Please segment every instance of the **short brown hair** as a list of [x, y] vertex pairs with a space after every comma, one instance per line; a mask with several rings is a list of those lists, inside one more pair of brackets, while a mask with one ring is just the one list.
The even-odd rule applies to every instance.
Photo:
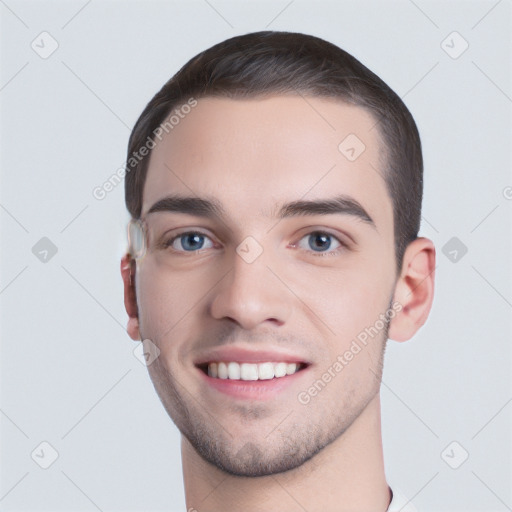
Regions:
[[190, 98], [217, 97], [245, 98], [274, 94], [296, 94], [339, 99], [367, 110], [375, 119], [379, 134], [384, 143], [385, 167], [382, 171], [393, 206], [395, 249], [397, 269], [401, 267], [404, 251], [408, 244], [417, 237], [420, 225], [423, 182], [423, 164], [420, 138], [414, 119], [400, 97], [382, 80], [351, 55], [333, 44], [314, 36], [299, 33], [264, 31], [234, 37], [213, 46], [189, 60], [161, 89], [148, 104], [134, 126], [128, 144], [127, 170], [125, 180], [125, 199], [127, 208], [134, 220], [141, 216], [143, 190], [151, 152], [143, 158], [133, 159], [133, 155], [141, 148], [175, 107]]

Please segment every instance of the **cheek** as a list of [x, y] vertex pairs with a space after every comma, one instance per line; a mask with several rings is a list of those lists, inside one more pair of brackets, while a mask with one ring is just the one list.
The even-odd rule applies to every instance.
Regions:
[[[378, 276], [369, 272], [354, 273], [353, 271], [344, 273], [338, 272], [337, 279], [331, 274], [329, 278], [315, 279], [315, 293], [309, 295], [309, 299], [305, 301], [328, 328], [322, 355], [318, 353], [317, 368], [315, 378], [331, 377], [325, 373], [330, 371], [336, 375], [332, 380], [333, 384], [328, 386], [330, 390], [321, 396], [327, 408], [330, 401], [336, 396], [340, 406], [348, 409], [362, 397], [371, 395], [376, 388], [376, 377], [380, 372], [383, 347], [385, 343], [386, 323], [381, 320], [380, 315], [386, 312], [389, 304], [390, 292], [388, 282], [378, 281]], [[317, 321], [318, 329], [324, 327]]]
[[331, 339], [334, 335], [336, 345], [341, 348], [366, 328], [374, 324], [387, 309], [391, 295], [391, 279], [375, 265], [361, 265], [360, 267], [341, 270], [316, 269], [303, 274], [302, 292], [298, 295], [304, 298], [305, 303], [329, 328], [328, 335]]
[[172, 356], [174, 361], [183, 360], [183, 354], [179, 353], [180, 347], [185, 348], [187, 340], [194, 339], [201, 335], [201, 327], [204, 327], [204, 316], [209, 294], [219, 279], [220, 271], [174, 271], [161, 265], [152, 257], [144, 260], [137, 272], [137, 301], [139, 309], [139, 318], [141, 335], [154, 341], [166, 356]]
[[145, 261], [137, 270], [137, 301], [139, 309], [139, 318], [142, 334], [149, 339], [161, 341], [171, 336], [179, 322], [192, 307], [193, 295], [193, 284], [169, 273], [161, 272], [151, 261]]

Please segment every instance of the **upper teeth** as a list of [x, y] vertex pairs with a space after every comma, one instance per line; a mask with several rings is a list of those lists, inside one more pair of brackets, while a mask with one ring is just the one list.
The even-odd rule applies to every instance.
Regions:
[[208, 364], [208, 375], [213, 378], [228, 379], [251, 381], [260, 380], [266, 380], [274, 378], [278, 378], [293, 374], [298, 370], [300, 365], [296, 363], [277, 362], [268, 362], [256, 364], [252, 363], [224, 362], [213, 362]]

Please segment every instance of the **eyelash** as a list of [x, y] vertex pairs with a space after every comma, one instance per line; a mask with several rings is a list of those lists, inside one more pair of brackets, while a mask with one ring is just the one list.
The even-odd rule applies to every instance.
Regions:
[[[291, 244], [291, 248], [297, 248], [297, 244], [305, 238], [314, 234], [321, 235], [326, 235], [341, 244], [335, 249], [324, 252], [319, 252], [311, 250], [299, 248], [297, 250], [303, 251], [314, 256], [318, 256], [322, 257], [329, 256], [334, 256], [345, 250], [349, 249], [348, 245], [335, 235], [327, 231], [315, 229], [302, 236], [297, 243]], [[185, 235], [200, 235], [210, 239], [214, 243], [209, 236], [201, 231], [194, 230], [192, 231], [184, 231], [163, 242], [162, 246], [165, 249], [171, 248], [172, 251], [176, 253], [180, 253], [184, 255], [188, 254], [192, 255], [200, 253], [208, 249], [208, 248], [189, 251], [172, 249], [171, 246], [175, 241]]]

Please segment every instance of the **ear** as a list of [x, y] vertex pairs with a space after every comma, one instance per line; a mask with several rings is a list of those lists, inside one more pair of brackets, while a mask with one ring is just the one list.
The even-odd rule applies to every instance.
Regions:
[[391, 321], [388, 336], [395, 341], [405, 341], [411, 338], [425, 322], [432, 306], [434, 291], [435, 249], [433, 242], [426, 238], [417, 238], [408, 245], [405, 251], [402, 266], [402, 270], [395, 287], [394, 300], [403, 307]]
[[136, 262], [128, 253], [121, 260], [121, 273], [124, 284], [124, 300], [125, 308], [129, 318], [127, 325], [127, 331], [130, 337], [135, 341], [140, 340], [140, 338], [137, 301], [136, 297], [135, 280]]

